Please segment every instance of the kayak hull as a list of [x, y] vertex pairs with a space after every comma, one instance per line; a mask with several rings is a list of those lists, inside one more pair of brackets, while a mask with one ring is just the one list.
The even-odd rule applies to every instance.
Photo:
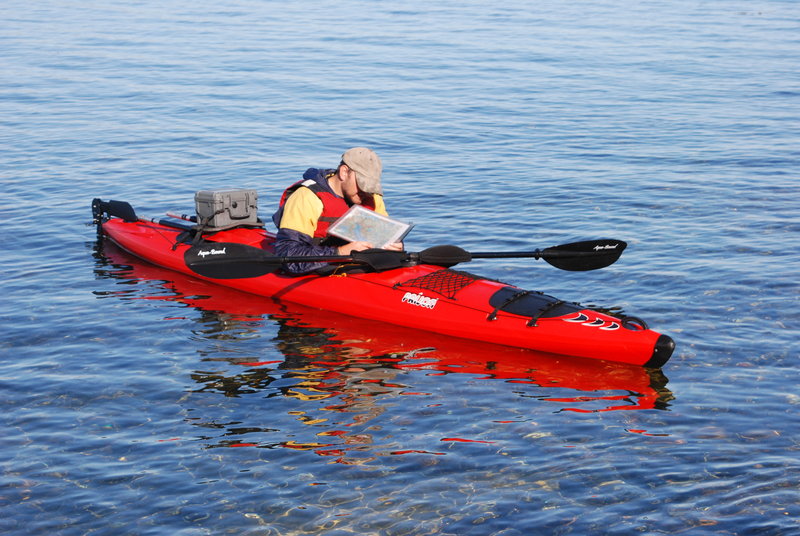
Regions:
[[[456, 270], [423, 264], [378, 272], [356, 273], [345, 271], [323, 276], [314, 274], [297, 276], [277, 272], [255, 277], [224, 279], [203, 277], [193, 272], [184, 261], [184, 255], [191, 245], [180, 238], [184, 230], [152, 221], [112, 218], [100, 223], [100, 231], [127, 252], [156, 265], [275, 301], [285, 301], [334, 312], [452, 336], [561, 355], [621, 362], [655, 368], [661, 367], [670, 357], [674, 348], [673, 339], [649, 329], [639, 320], [616, 317], [542, 294]], [[214, 242], [237, 243], [272, 250], [275, 235], [258, 228], [236, 228], [209, 235], [204, 243], [213, 246]]]

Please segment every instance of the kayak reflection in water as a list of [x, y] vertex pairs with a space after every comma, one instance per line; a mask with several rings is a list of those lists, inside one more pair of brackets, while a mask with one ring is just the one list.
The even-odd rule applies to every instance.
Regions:
[[[554, 407], [545, 413], [571, 412], [590, 413], [666, 408], [672, 396], [661, 371], [591, 360], [564, 360], [538, 353], [426, 336], [412, 338], [393, 327], [383, 332], [372, 325], [347, 327], [346, 322], [336, 325], [331, 317], [319, 321], [325, 328], [306, 325], [309, 319], [291, 312], [292, 316], [270, 315], [280, 325], [275, 346], [284, 359], [276, 363], [273, 354], [247, 360], [218, 357], [245, 370], [218, 374], [195, 372], [190, 377], [200, 385], [196, 392], [216, 392], [231, 398], [255, 394], [269, 405], [269, 419], [233, 427], [208, 447], [248, 446], [312, 451], [337, 463], [355, 465], [370, 463], [382, 456], [412, 453], [442, 455], [447, 448], [439, 443], [445, 439], [421, 438], [417, 432], [422, 414], [448, 428], [436, 415], [447, 413], [450, 404], [461, 408], [472, 396], [467, 392], [438, 392], [435, 377], [440, 375], [442, 388], [463, 383], [443, 378], [451, 373], [467, 376], [466, 381], [503, 381], [524, 406], [511, 405], [514, 411], [533, 402]], [[226, 313], [218, 319], [229, 330], [241, 329], [247, 318], [236, 321]], [[451, 440], [472, 441], [476, 438], [453, 438], [452, 432], [438, 434]], [[209, 337], [226, 336], [212, 323]], [[492, 387], [503, 400], [509, 391], [505, 388]], [[262, 434], [261, 422], [269, 423], [272, 433]], [[409, 436], [390, 431], [397, 427], [409, 430]], [[529, 407], [521, 412], [528, 416], [538, 413]], [[457, 429], [459, 417], [456, 413], [450, 420]], [[294, 421], [310, 426], [306, 433]], [[505, 410], [491, 408], [501, 416]]]
[[[275, 255], [280, 256], [309, 256], [348, 255], [355, 251], [370, 250], [374, 245], [364, 241], [347, 242], [328, 234], [328, 227], [354, 205], [359, 205], [384, 216], [388, 216], [383, 198], [381, 182], [382, 166], [381, 160], [375, 152], [365, 147], [356, 147], [345, 152], [337, 168], [333, 169], [310, 168], [304, 173], [303, 178], [285, 190], [281, 198], [278, 209], [273, 216], [273, 221], [278, 229], [275, 245]], [[283, 270], [293, 273], [304, 273], [327, 267], [326, 263], [288, 263]], [[400, 242], [388, 245], [385, 249], [402, 251], [403, 246]]]

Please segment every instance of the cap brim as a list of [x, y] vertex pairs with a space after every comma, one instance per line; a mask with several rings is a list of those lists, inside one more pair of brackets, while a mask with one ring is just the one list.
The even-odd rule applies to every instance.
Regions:
[[382, 188], [380, 184], [380, 179], [372, 177], [366, 177], [362, 174], [356, 171], [356, 181], [358, 186], [360, 190], [366, 193], [382, 195]]

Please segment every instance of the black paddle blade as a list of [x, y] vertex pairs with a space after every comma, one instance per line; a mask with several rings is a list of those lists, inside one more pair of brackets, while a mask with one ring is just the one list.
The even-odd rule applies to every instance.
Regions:
[[277, 271], [281, 266], [281, 260], [263, 249], [242, 244], [232, 243], [209, 243], [190, 247], [184, 254], [184, 261], [189, 269], [202, 276], [217, 279], [236, 279], [257, 277]]
[[612, 239], [604, 239], [571, 243], [547, 248], [541, 252], [541, 258], [553, 266], [566, 271], [588, 271], [606, 267], [617, 261], [627, 246], [626, 242]]
[[470, 262], [473, 256], [465, 250], [457, 246], [449, 245], [440, 245], [431, 247], [412, 255], [417, 261], [423, 264], [429, 264], [437, 266], [449, 267], [464, 262]]

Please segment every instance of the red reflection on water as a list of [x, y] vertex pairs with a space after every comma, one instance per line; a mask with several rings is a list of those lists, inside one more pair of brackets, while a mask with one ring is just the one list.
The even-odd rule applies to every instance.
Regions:
[[623, 410], [640, 409], [638, 405], [633, 402], [630, 395], [620, 395], [618, 396], [600, 396], [588, 397], [584, 396], [568, 398], [548, 398], [542, 399], [547, 401], [575, 403], [584, 402], [609, 401], [625, 401], [627, 404], [617, 405], [612, 405], [599, 409], [586, 409], [566, 407], [562, 411], [570, 411], [582, 413], [589, 413], [607, 411]]
[[393, 455], [419, 454], [435, 455], [438, 456], [445, 455], [445, 453], [422, 450], [410, 449], [412, 450], [404, 450], [392, 451], [388, 454]]
[[647, 436], [654, 437], [668, 437], [669, 435], [670, 434], [660, 433], [649, 433], [645, 430], [641, 429], [627, 429], [625, 430], [629, 432]]
[[265, 365], [281, 363], [284, 361], [280, 360], [272, 360], [270, 361], [247, 362], [237, 362], [236, 364], [241, 366], [252, 367], [264, 366]]
[[462, 438], [443, 438], [439, 441], [446, 442], [451, 442], [474, 443], [479, 443], [490, 444], [495, 443], [494, 441], [480, 440], [474, 440]]

